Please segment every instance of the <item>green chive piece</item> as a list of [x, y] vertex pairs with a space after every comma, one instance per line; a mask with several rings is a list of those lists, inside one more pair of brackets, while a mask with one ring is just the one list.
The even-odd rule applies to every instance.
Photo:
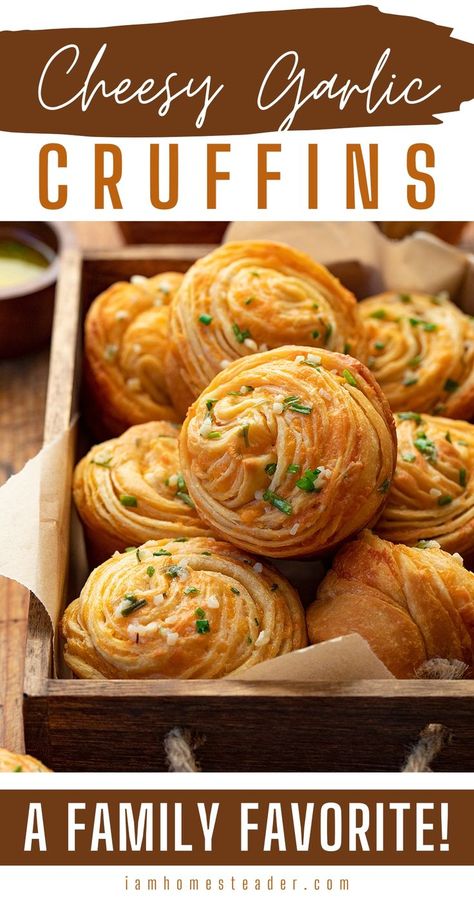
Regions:
[[320, 332], [317, 330], [315, 330], [311, 332], [311, 337], [314, 339], [318, 339], [320, 336]]
[[467, 473], [466, 469], [463, 468], [459, 470], [459, 482], [462, 487], [466, 487], [467, 477]]
[[265, 466], [265, 471], [269, 476], [273, 476], [275, 472], [277, 467], [277, 463], [270, 463]]
[[435, 444], [428, 438], [424, 432], [420, 432], [414, 442], [414, 446], [424, 455], [430, 460], [434, 460], [436, 458], [437, 452]]
[[347, 383], [348, 383], [352, 386], [357, 386], [357, 382], [355, 378], [352, 374], [348, 369], [344, 369], [342, 373], [343, 376]]
[[112, 456], [105, 460], [103, 460], [91, 459], [90, 462], [98, 466], [106, 468], [110, 468], [111, 462], [113, 458]]
[[415, 461], [416, 457], [415, 453], [407, 452], [401, 454], [403, 460], [410, 463]]
[[182, 491], [178, 491], [176, 494], [176, 498], [177, 498], [183, 502], [188, 506], [191, 508], [195, 508], [195, 505], [193, 501], [187, 492]]
[[234, 593], [236, 595], [240, 595], [240, 591], [236, 588], [235, 587], [231, 587], [230, 589], [232, 593]]
[[301, 466], [298, 464], [289, 464], [287, 469], [287, 473], [294, 474], [298, 473], [300, 470]]
[[247, 638], [247, 642], [248, 644], [252, 644], [252, 639], [250, 635], [248, 635]]
[[170, 566], [165, 570], [165, 574], [170, 578], [177, 578], [180, 573], [180, 566], [175, 564]]
[[263, 499], [288, 516], [292, 516], [293, 512], [291, 503], [286, 500], [277, 494], [269, 490], [266, 490], [263, 495]]
[[406, 374], [403, 380], [403, 385], [406, 386], [412, 386], [418, 383], [418, 378], [412, 375], [408, 374]]
[[138, 507], [138, 502], [136, 497], [131, 495], [121, 494], [119, 498], [120, 503], [125, 507]]
[[312, 307], [314, 309], [319, 309], [319, 304], [317, 302], [313, 302]]
[[463, 440], [459, 440], [455, 442], [458, 444], [458, 445], [467, 447], [471, 445], [467, 442]]
[[349, 354], [351, 349], [351, 346], [347, 341], [344, 345], [343, 349], [343, 353], [345, 354]]
[[205, 325], [209, 325], [212, 321], [213, 319], [212, 315], [211, 315], [204, 313], [199, 316], [199, 322], [200, 322]]
[[417, 355], [410, 360], [408, 362], [408, 366], [411, 368], [416, 368], [421, 364], [422, 360], [422, 359], [421, 355]]
[[[153, 552], [153, 556], [158, 556], [156, 557], [163, 556], [171, 556], [172, 554], [171, 552], [163, 548], [161, 548], [157, 551]], [[176, 539], [179, 540], [181, 539]]]
[[245, 305], [247, 306], [251, 304], [255, 298], [256, 297], [252, 297], [254, 296], [247, 298], [244, 302]]
[[302, 477], [296, 481], [296, 486], [300, 489], [308, 493], [316, 492], [320, 493], [320, 489], [316, 488], [314, 483], [318, 477], [320, 473], [320, 469], [318, 468], [313, 469], [315, 470], [307, 469]]
[[152, 577], [155, 573], [155, 569], [152, 565], [148, 566], [146, 570], [146, 574], [150, 577]]
[[385, 349], [385, 343], [380, 341], [375, 341], [374, 343], [374, 347], [375, 349], [380, 351], [384, 349]]
[[238, 343], [244, 343], [245, 340], [251, 338], [250, 330], [241, 330], [237, 323], [233, 323], [232, 328], [235, 337]]
[[452, 497], [448, 495], [444, 495], [438, 498], [438, 506], [442, 507], [448, 505], [452, 502]]
[[386, 479], [380, 486], [377, 490], [382, 493], [387, 493], [390, 487], [391, 482], [390, 479]]
[[187, 542], [189, 539], [186, 537], [179, 537], [174, 539], [174, 542]]
[[208, 411], [211, 411], [213, 407], [217, 401], [216, 399], [207, 399], [206, 402], [206, 407]]
[[312, 407], [306, 405], [302, 403], [298, 397], [294, 396], [291, 396], [284, 399], [284, 406], [285, 408], [298, 413], [306, 415], [310, 415], [312, 411]]
[[450, 443], [452, 444], [452, 441], [451, 436], [449, 431], [447, 431], [445, 435], [445, 439]]
[[422, 424], [422, 418], [420, 414], [415, 412], [403, 412], [397, 414], [398, 418], [402, 421], [407, 420], [411, 420], [415, 421], [418, 425]]
[[23, 767], [20, 765], [18, 765], [12, 770], [14, 773], [18, 773], [23, 771]]
[[194, 595], [200, 593], [200, 590], [194, 586], [189, 586], [184, 589], [184, 594], [187, 595]]
[[210, 622], [206, 619], [196, 619], [196, 629], [197, 633], [201, 634], [210, 633]]
[[399, 297], [400, 301], [405, 304], [410, 303], [412, 299], [410, 294], [400, 294]]
[[423, 322], [422, 324], [424, 332], [432, 332], [436, 331], [438, 327], [437, 324], [428, 322]]
[[327, 343], [333, 331], [333, 327], [331, 323], [328, 323], [328, 324], [325, 331], [324, 338], [325, 343]]
[[446, 392], [451, 393], [456, 391], [459, 387], [459, 383], [456, 381], [450, 378], [448, 378], [445, 382], [443, 388]]
[[217, 431], [211, 431], [207, 436], [207, 438], [211, 440], [218, 439], [221, 437], [221, 432]]
[[133, 546], [131, 546], [126, 548], [125, 547], [125, 552], [131, 552], [136, 550], [137, 548]]
[[384, 308], [376, 310], [374, 312], [370, 314], [370, 318], [379, 319], [385, 319], [387, 315], [387, 311]]
[[130, 605], [121, 611], [121, 615], [124, 617], [127, 617], [139, 609], [147, 605], [147, 600], [144, 599], [140, 600], [133, 598], [133, 600], [129, 597], [125, 597], [125, 600], [130, 600]]
[[209, 551], [201, 551], [201, 555], [210, 556], [212, 556], [212, 553]]
[[200, 607], [198, 607], [197, 609], [196, 607], [195, 614], [196, 618], [201, 619], [205, 618], [205, 610]]
[[249, 448], [249, 430], [250, 426], [249, 424], [245, 424], [242, 428], [241, 430], [241, 434], [244, 440], [245, 445]]

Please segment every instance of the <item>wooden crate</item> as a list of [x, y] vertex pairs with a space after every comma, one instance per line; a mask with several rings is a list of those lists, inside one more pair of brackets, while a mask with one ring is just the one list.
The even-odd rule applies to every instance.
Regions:
[[[52, 678], [52, 648], [46, 614], [35, 597], [31, 595], [24, 701], [26, 749], [55, 770], [122, 771], [160, 771], [166, 766], [162, 740], [173, 725], [188, 728], [199, 738], [198, 758], [204, 771], [397, 771], [422, 728], [428, 723], [441, 723], [451, 728], [455, 737], [436, 763], [437, 770], [472, 770], [474, 757], [474, 681], [367, 681], [347, 683], [275, 683], [197, 680], [193, 681], [85, 681]], [[44, 439], [50, 440], [67, 428], [77, 409], [79, 394], [82, 324], [85, 309], [95, 296], [113, 282], [139, 272], [149, 276], [170, 269], [183, 271], [210, 246], [146, 246], [80, 255], [71, 253], [65, 258], [57, 294]], [[67, 567], [65, 547], [64, 574]]]

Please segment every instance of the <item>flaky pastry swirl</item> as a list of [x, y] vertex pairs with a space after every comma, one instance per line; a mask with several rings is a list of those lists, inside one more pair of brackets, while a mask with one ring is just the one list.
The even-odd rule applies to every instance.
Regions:
[[351, 633], [359, 633], [391, 672], [398, 678], [413, 678], [422, 663], [437, 658], [459, 660], [471, 667], [473, 660], [474, 619], [474, 575], [463, 568], [462, 561], [437, 548], [416, 549], [388, 542], [366, 531], [356, 540], [347, 544], [335, 557], [332, 568], [318, 587], [316, 600], [307, 608], [307, 622], [310, 641], [316, 643]]
[[362, 301], [358, 306], [364, 322], [368, 343], [369, 365], [394, 411], [412, 410], [460, 418], [470, 419], [474, 412], [474, 323], [443, 294], [433, 296], [429, 294], [388, 292]]
[[192, 498], [201, 517], [236, 546], [272, 557], [296, 557], [322, 554], [376, 519], [384, 504], [396, 462], [395, 428], [389, 407], [375, 379], [363, 364], [343, 354], [292, 346], [285, 347], [239, 359], [218, 375], [191, 408], [180, 433], [181, 467]]
[[398, 439], [397, 465], [385, 509], [375, 528], [380, 537], [414, 546], [419, 542], [437, 541], [441, 548], [452, 553], [471, 554], [474, 550], [474, 425], [462, 421], [409, 412], [395, 414]]
[[255, 664], [306, 646], [306, 636], [304, 612], [297, 594], [284, 577], [264, 563], [244, 555], [229, 544], [208, 538], [194, 538], [186, 542], [172, 541], [148, 542], [136, 551], [115, 555], [92, 572], [78, 599], [66, 609], [61, 628], [66, 641], [64, 653], [67, 664], [79, 678], [120, 678], [161, 679], [219, 678], [235, 672], [243, 672]]
[[169, 303], [181, 284], [183, 276], [175, 272], [167, 272], [148, 279], [142, 276], [134, 276], [130, 282], [119, 282], [114, 284], [94, 300], [87, 314], [85, 325], [85, 377], [87, 388], [89, 411], [88, 419], [95, 433], [101, 436], [118, 435], [129, 426], [153, 420], [180, 421], [170, 399], [164, 377], [164, 357], [166, 352], [169, 311]]
[[73, 484], [73, 494], [77, 510], [85, 528], [91, 558], [96, 564], [116, 550], [123, 550], [129, 546], [137, 546], [150, 539], [204, 536], [211, 530], [200, 521], [180, 471], [178, 452], [179, 427], [166, 422], [151, 422], [131, 427], [121, 436], [94, 446], [76, 467]]
[[41, 772], [49, 772], [50, 770], [35, 758], [31, 756], [12, 752], [4, 748], [0, 748], [0, 773]]
[[182, 285], [172, 304], [170, 314], [170, 347], [166, 360], [166, 374], [169, 392], [176, 407], [185, 416], [189, 406], [206, 387], [212, 378], [231, 361], [247, 355], [288, 344], [322, 347], [363, 357], [363, 329], [360, 322], [354, 297], [323, 267], [306, 255], [283, 244], [269, 241], [245, 241], [225, 244], [194, 264], [185, 275]]

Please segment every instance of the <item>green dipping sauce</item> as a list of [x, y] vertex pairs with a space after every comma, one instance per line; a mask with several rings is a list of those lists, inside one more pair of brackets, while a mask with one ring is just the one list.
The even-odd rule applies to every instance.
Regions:
[[36, 242], [36, 246], [6, 237], [0, 237], [0, 287], [12, 286], [35, 278], [51, 264], [51, 254], [48, 248], [44, 247], [44, 254], [42, 244]]

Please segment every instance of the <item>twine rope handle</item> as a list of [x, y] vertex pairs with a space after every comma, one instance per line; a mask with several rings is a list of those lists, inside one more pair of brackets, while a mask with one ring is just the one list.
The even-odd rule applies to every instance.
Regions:
[[[417, 741], [411, 750], [401, 771], [406, 772], [430, 772], [432, 763], [452, 738], [452, 732], [445, 726], [438, 723], [426, 725], [420, 733]], [[174, 726], [166, 735], [164, 741], [164, 749], [169, 772], [197, 772], [201, 770], [194, 753], [196, 745], [189, 730]], [[463, 678], [469, 668], [466, 664], [458, 660], [454, 660], [434, 658], [425, 662], [416, 672], [416, 677], [420, 679], [458, 680]]]

